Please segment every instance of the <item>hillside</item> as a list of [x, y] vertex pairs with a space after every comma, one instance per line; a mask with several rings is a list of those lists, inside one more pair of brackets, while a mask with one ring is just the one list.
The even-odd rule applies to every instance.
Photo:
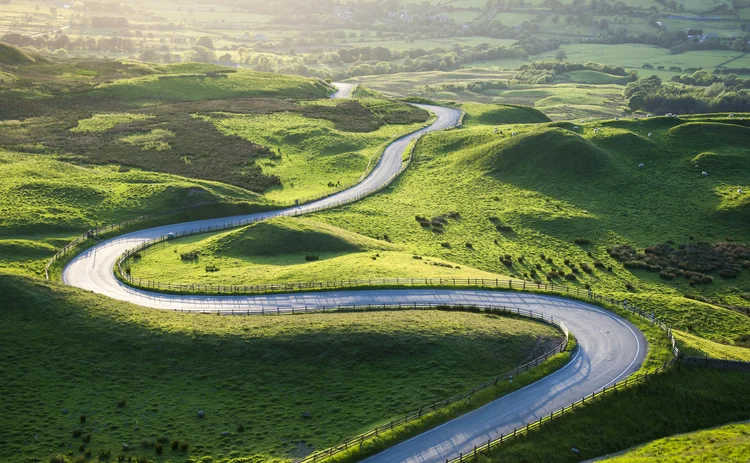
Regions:
[[[220, 317], [174, 313], [144, 309], [67, 287], [0, 273], [0, 293], [6, 295], [0, 317], [0, 347], [7, 359], [0, 368], [5, 379], [0, 386], [6, 415], [0, 430], [0, 458], [4, 461], [48, 461], [54, 454], [70, 454], [71, 461], [89, 450], [98, 461], [114, 460], [117, 455], [157, 462], [245, 458], [260, 462], [300, 457], [423, 404], [464, 391], [538, 355], [560, 339], [561, 334], [550, 326], [521, 319], [452, 312], [413, 311], [324, 314], [297, 316]], [[441, 371], [441, 382], [435, 382], [435, 370]]]
[[[572, 123], [507, 124], [494, 134], [494, 126], [478, 125], [428, 136], [419, 143], [414, 164], [390, 191], [338, 210], [319, 213], [317, 219], [372, 237], [388, 235], [392, 241], [414, 253], [442, 259], [479, 269], [523, 278], [587, 286], [599, 292], [624, 297], [668, 320], [676, 329], [716, 341], [745, 347], [750, 325], [749, 311], [750, 277], [742, 244], [736, 246], [739, 257], [711, 257], [712, 265], [700, 264], [704, 254], [750, 241], [746, 224], [748, 180], [746, 173], [750, 155], [744, 142], [748, 124], [738, 116], [720, 115], [578, 122], [578, 130]], [[693, 261], [683, 272], [645, 263], [643, 249], [664, 243], [676, 257], [683, 248], [694, 254]], [[451, 211], [460, 213], [460, 219], [450, 220], [440, 233], [421, 228], [414, 215], [434, 217]], [[632, 246], [634, 254], [622, 254], [618, 245]]]
[[128, 263], [133, 277], [170, 283], [224, 285], [256, 285], [293, 282], [329, 282], [342, 279], [417, 278], [426, 274], [438, 278], [478, 278], [495, 279], [503, 276], [438, 259], [416, 255], [383, 239], [370, 238], [314, 220], [303, 218], [282, 218], [259, 223], [233, 231], [193, 236], [168, 243]]

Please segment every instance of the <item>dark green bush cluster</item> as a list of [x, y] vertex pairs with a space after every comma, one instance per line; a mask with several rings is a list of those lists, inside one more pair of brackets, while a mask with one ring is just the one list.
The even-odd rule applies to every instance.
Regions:
[[725, 241], [716, 244], [700, 243], [682, 244], [675, 248], [669, 242], [648, 247], [641, 253], [627, 245], [621, 245], [608, 249], [609, 255], [619, 261], [627, 268], [659, 272], [660, 277], [666, 280], [672, 280], [678, 277], [683, 277], [689, 280], [692, 285], [712, 283], [713, 278], [705, 273], [716, 272], [723, 278], [737, 278], [743, 267], [750, 268], [750, 246], [729, 241]]
[[191, 251], [193, 252], [181, 253], [179, 258], [183, 261], [188, 262], [194, 262], [198, 260], [199, 258], [199, 252], [197, 251]]
[[208, 265], [205, 267], [205, 271], [208, 273], [214, 273], [219, 271], [220, 270], [219, 267], [218, 267], [214, 265]]
[[305, 260], [310, 262], [319, 260], [319, 256], [315, 255], [306, 255], [305, 258]]

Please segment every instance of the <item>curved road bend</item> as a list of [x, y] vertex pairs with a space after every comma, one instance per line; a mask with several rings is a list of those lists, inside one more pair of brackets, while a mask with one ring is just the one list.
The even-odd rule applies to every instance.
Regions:
[[306, 307], [310, 309], [349, 304], [383, 304], [406, 303], [469, 304], [529, 309], [561, 319], [576, 337], [580, 347], [572, 361], [559, 371], [535, 383], [370, 458], [368, 463], [403, 462], [437, 463], [469, 451], [491, 439], [559, 409], [626, 376], [639, 368], [645, 358], [646, 344], [642, 333], [627, 322], [610, 313], [584, 303], [541, 295], [485, 291], [413, 289], [280, 294], [261, 296], [193, 296], [157, 294], [131, 288], [121, 283], [113, 274], [114, 263], [122, 253], [146, 240], [199, 227], [214, 226], [251, 218], [264, 219], [292, 214], [303, 214], [322, 207], [332, 207], [343, 199], [355, 197], [380, 185], [400, 169], [402, 153], [413, 139], [422, 133], [438, 130], [456, 125], [461, 112], [449, 108], [422, 106], [436, 114], [437, 120], [430, 126], [396, 141], [388, 146], [373, 172], [360, 184], [330, 197], [305, 205], [278, 211], [171, 225], [130, 233], [98, 244], [75, 258], [63, 271], [63, 283], [117, 299], [156, 309], [195, 311], [215, 310], [253, 312], [269, 309], [284, 311]]

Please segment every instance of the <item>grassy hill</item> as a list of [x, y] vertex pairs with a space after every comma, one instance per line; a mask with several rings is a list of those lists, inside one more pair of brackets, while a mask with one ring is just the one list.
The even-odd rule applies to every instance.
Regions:
[[[233, 231], [194, 236], [168, 243], [127, 264], [131, 267], [131, 275], [138, 278], [185, 284], [192, 283], [222, 285], [250, 285], [307, 281], [329, 282], [343, 278], [398, 278], [419, 277], [425, 274], [443, 278], [500, 278], [497, 274], [458, 265], [445, 260], [413, 255], [407, 250], [383, 240], [370, 238], [314, 220], [301, 218], [282, 218], [256, 224]], [[209, 272], [207, 268], [219, 270]], [[356, 268], [356, 275], [350, 272]]]
[[745, 423], [727, 425], [722, 427], [660, 439], [624, 452], [623, 454], [603, 459], [597, 461], [612, 463], [636, 463], [653, 461], [657, 459], [666, 463], [689, 461], [699, 461], [707, 463], [716, 463], [732, 461], [745, 461], [750, 458], [750, 424]]
[[42, 56], [32, 54], [16, 46], [2, 42], [0, 42], [0, 65], [16, 66], [18, 65], [31, 64], [37, 62], [43, 62], [47, 60], [41, 57]]
[[[372, 237], [388, 235], [393, 242], [417, 254], [431, 256], [478, 269], [544, 281], [554, 270], [553, 281], [592, 286], [594, 290], [624, 297], [660, 315], [680, 330], [716, 341], [741, 345], [750, 328], [750, 319], [745, 315], [750, 289], [750, 274], [743, 268], [733, 277], [724, 278], [714, 269], [711, 283], [690, 283], [692, 277], [663, 279], [658, 272], [623, 265], [627, 262], [611, 257], [609, 250], [622, 243], [640, 249], [671, 241], [675, 253], [681, 244], [699, 250], [698, 242], [719, 243], [728, 239], [745, 244], [750, 240], [746, 226], [747, 195], [737, 192], [750, 190], [745, 173], [750, 156], [745, 145], [747, 123], [721, 114], [683, 118], [586, 121], [576, 130], [572, 123], [502, 125], [497, 135], [492, 127], [479, 125], [428, 136], [420, 142], [412, 168], [387, 192], [337, 210], [318, 214], [317, 219]], [[421, 228], [414, 215], [434, 217], [449, 211], [459, 212], [460, 219], [450, 221], [439, 233]]]
[[[521, 319], [452, 312], [408, 311], [253, 317], [222, 317], [173, 313], [143, 309], [56, 284], [0, 273], [0, 291], [5, 297], [0, 316], [0, 347], [7, 361], [0, 366], [4, 415], [0, 429], [0, 460], [22, 462], [47, 461], [52, 454], [69, 455], [71, 460], [90, 450], [94, 458], [109, 451], [111, 462], [119, 455], [161, 462], [212, 457], [214, 461], [244, 457], [256, 462], [299, 457], [428, 402], [462, 392], [537, 355], [559, 341], [561, 334], [547, 325]], [[189, 444], [188, 451], [171, 450], [172, 441]], [[158, 455], [156, 443], [163, 445], [163, 455]]]

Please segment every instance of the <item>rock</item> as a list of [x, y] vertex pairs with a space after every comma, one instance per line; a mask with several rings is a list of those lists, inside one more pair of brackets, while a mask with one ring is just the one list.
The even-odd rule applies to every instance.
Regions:
[[204, 418], [205, 416], [205, 411], [201, 410], [200, 409], [197, 413], [197, 417], [200, 419]]
[[312, 417], [310, 413], [308, 412], [303, 412], [302, 414], [302, 418], [305, 419], [311, 419]]

